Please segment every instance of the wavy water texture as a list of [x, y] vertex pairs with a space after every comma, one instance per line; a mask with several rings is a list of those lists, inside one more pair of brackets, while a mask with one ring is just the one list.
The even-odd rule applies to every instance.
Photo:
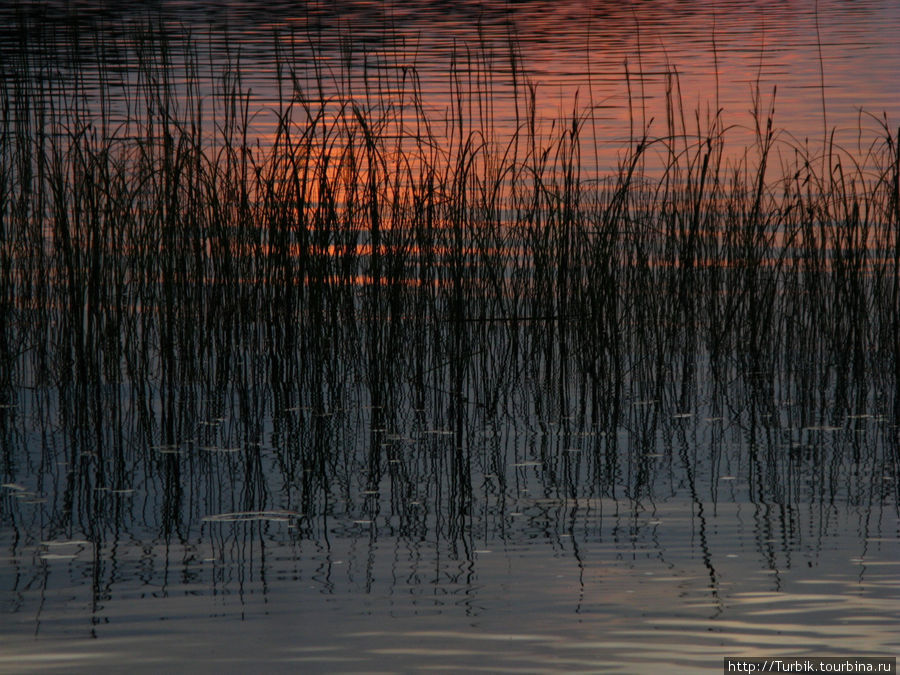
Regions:
[[[724, 656], [896, 654], [900, 382], [900, 142], [889, 93], [871, 82], [838, 88], [872, 116], [826, 102], [860, 56], [851, 45], [835, 70], [827, 55], [838, 36], [849, 44], [897, 16], [882, 4], [826, 5], [818, 16], [803, 4], [719, 4], [716, 11], [660, 1], [639, 7], [529, 3], [515, 9], [463, 2], [430, 34], [416, 33], [424, 3], [253, 12], [247, 6], [107, 10], [21, 4], [0, 29], [0, 580], [6, 612], [0, 669], [296, 667], [317, 671], [430, 668], [562, 671], [720, 670]], [[872, 69], [891, 63], [891, 46], [872, 41]], [[684, 52], [665, 51], [663, 33], [684, 39]]]

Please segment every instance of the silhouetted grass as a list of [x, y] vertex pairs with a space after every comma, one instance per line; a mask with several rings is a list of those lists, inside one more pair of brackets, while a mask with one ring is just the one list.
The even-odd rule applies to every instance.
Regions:
[[[414, 64], [397, 64], [374, 52], [368, 69], [303, 61], [295, 52], [300, 36], [275, 48], [279, 86], [271, 135], [257, 139], [253, 120], [265, 112], [242, 82], [239, 52], [205, 70], [205, 48], [152, 25], [133, 28], [124, 45], [96, 43], [93, 54], [120, 47], [129, 55], [127, 88], [112, 85], [123, 73], [77, 49], [80, 34], [42, 31], [28, 23], [17, 56], [0, 64], [0, 283], [2, 394], [9, 401], [30, 390], [74, 430], [68, 498], [102, 511], [106, 505], [77, 485], [119, 489], [140, 465], [166, 496], [162, 527], [177, 529], [186, 476], [216, 474], [236, 492], [218, 496], [234, 513], [268, 508], [266, 472], [254, 452], [224, 453], [222, 447], [260, 444], [269, 433], [289, 506], [314, 513], [318, 499], [354, 499], [390, 482], [398, 499], [453, 501], [448, 518], [470, 516], [473, 470], [508, 478], [506, 448], [483, 453], [467, 439], [479, 428], [512, 418], [525, 427], [557, 424], [610, 433], [576, 460], [562, 459], [561, 448], [545, 448], [544, 467], [565, 474], [559, 462], [581, 462], [605, 492], [626, 480], [633, 495], [647, 488], [653, 470], [614, 437], [623, 424], [652, 444], [657, 429], [680, 432], [670, 415], [696, 411], [699, 372], [714, 382], [712, 396], [768, 440], [767, 457], [752, 443], [753, 490], [782, 495], [799, 455], [776, 455], [778, 433], [844, 423], [852, 415], [900, 416], [900, 138], [883, 119], [857, 148], [808, 149], [779, 132], [773, 105], [757, 92], [755, 144], [734, 150], [722, 113], [687, 123], [672, 70], [665, 130], [642, 129], [623, 147], [618, 170], [598, 181], [582, 176], [582, 157], [599, 140], [587, 134], [593, 101], [578, 103], [560, 120], [538, 119], [535, 88], [511, 54], [518, 128], [505, 136], [492, 121], [492, 74], [484, 54], [461, 49], [448, 65], [453, 105], [443, 116], [430, 110]], [[332, 422], [354, 406], [367, 410], [370, 439], [336, 438]], [[411, 426], [426, 440], [412, 454], [390, 433]], [[897, 468], [896, 424], [878, 458], [885, 470]], [[786, 399], [796, 400], [801, 419], [782, 419]], [[692, 472], [690, 443], [684, 440], [677, 458]], [[446, 431], [449, 453], [427, 434]], [[4, 471], [14, 477], [17, 459], [6, 457]], [[237, 431], [222, 429], [227, 419], [241, 419]]]

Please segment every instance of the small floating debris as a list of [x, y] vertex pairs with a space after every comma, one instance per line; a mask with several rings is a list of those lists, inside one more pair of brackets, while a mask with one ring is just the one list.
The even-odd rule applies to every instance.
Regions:
[[794, 452], [799, 452], [805, 450], [813, 450], [816, 446], [812, 444], [804, 443], [794, 443], [793, 442], [789, 443], [781, 444], [777, 447], [788, 449]]
[[370, 519], [359, 519], [353, 521], [353, 524], [360, 525], [370, 525], [374, 522]]
[[719, 480], [724, 481], [733, 481], [737, 478], [733, 475], [724, 475], [719, 477]]
[[206, 522], [230, 522], [253, 521], [265, 521], [286, 522], [301, 517], [300, 513], [295, 511], [281, 510], [266, 510], [262, 511], [252, 511], [230, 512], [204, 516], [202, 520]]
[[375, 496], [379, 495], [379, 491], [377, 490], [364, 490], [360, 492], [362, 493], [360, 494], [370, 496]]
[[78, 554], [60, 554], [47, 553], [39, 555], [40, 560], [46, 560], [50, 561], [57, 560], [70, 560], [76, 558]]
[[181, 454], [185, 451], [177, 445], [157, 445], [155, 446], [151, 446], [151, 450], [158, 452], [162, 454]]
[[243, 451], [243, 448], [239, 447], [233, 447], [229, 448], [216, 446], [201, 446], [199, 449], [206, 452], [225, 453], [238, 453]]
[[542, 462], [536, 461], [524, 461], [522, 462], [515, 463], [511, 466], [520, 468], [523, 467], [531, 467], [540, 466]]
[[85, 540], [49, 540], [40, 542], [41, 546], [49, 548], [55, 547], [76, 546], [91, 546], [92, 542]]
[[23, 492], [27, 491], [27, 488], [17, 483], [3, 483], [0, 487], [14, 492]]
[[842, 430], [842, 427], [832, 426], [827, 426], [824, 425], [820, 426], [811, 426], [803, 427], [802, 431], [812, 431], [833, 432]]
[[674, 419], [685, 419], [693, 417], [693, 413], [689, 412], [679, 412], [681, 413], [676, 413], [672, 415], [673, 420]]
[[434, 435], [453, 435], [455, 431], [443, 429], [430, 429], [424, 431], [425, 434]]

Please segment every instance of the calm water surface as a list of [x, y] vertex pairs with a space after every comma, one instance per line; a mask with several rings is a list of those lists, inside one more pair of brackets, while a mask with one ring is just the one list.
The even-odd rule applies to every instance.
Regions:
[[[391, 94], [399, 105], [411, 105], [414, 81], [421, 88], [421, 105], [432, 120], [434, 135], [453, 133], [438, 122], [462, 120], [465, 133], [476, 131], [503, 145], [529, 119], [531, 103], [538, 128], [548, 135], [575, 116], [582, 120], [581, 160], [584, 177], [615, 172], [624, 147], [645, 134], [651, 138], [686, 137], [691, 143], [704, 138], [719, 125], [734, 151], [731, 162], [742, 162], [741, 149], [754, 145], [757, 129], [772, 115], [782, 154], [790, 156], [796, 146], [815, 153], [826, 137], [858, 157], [900, 117], [900, 99], [891, 85], [900, 67], [900, 46], [892, 37], [900, 28], [900, 9], [892, 2], [668, 2], [663, 0], [643, 3], [580, 2], [498, 2], [428, 3], [358, 2], [277, 4], [264, 11], [250, 3], [162, 3], [150, 19], [163, 28], [169, 42], [168, 73], [173, 82], [187, 75], [184, 38], [203, 46], [189, 70], [206, 81], [206, 115], [223, 74], [240, 70], [240, 89], [247, 94], [251, 128], [264, 145], [273, 138], [280, 98], [318, 103], [348, 96], [362, 106]], [[66, 50], [56, 66], [63, 74], [77, 63], [89, 88], [91, 65], [103, 64], [103, 80], [124, 118], [136, 103], [128, 91], [135, 83], [136, 48], [128, 41], [128, 26], [147, 24], [147, 10], [126, 4], [114, 10], [85, 1], [74, 15], [55, 3], [36, 15], [49, 34], [64, 35], [80, 19], [77, 59]], [[3, 49], [20, 47], [11, 10]]]
[[[738, 383], [712, 394], [707, 372], [687, 384], [676, 377], [659, 402], [624, 396], [618, 427], [590, 423], [577, 404], [578, 386], [555, 394], [513, 378], [518, 390], [491, 413], [474, 381], [463, 409], [454, 395], [434, 394], [422, 411], [399, 392], [389, 415], [358, 402], [339, 409], [280, 407], [281, 386], [249, 375], [235, 377], [235, 389], [180, 397], [174, 418], [164, 411], [144, 430], [127, 402], [134, 392], [111, 397], [109, 411], [123, 426], [103, 429], [101, 443], [65, 429], [43, 395], [24, 391], [3, 419], [12, 481], [2, 487], [5, 608], [2, 667], [10, 672], [127, 667], [151, 672], [169, 666], [238, 672], [265, 662], [267, 668], [343, 672], [442, 669], [647, 672], [653, 665], [686, 672], [719, 669], [724, 655], [895, 655], [898, 645], [900, 526], [897, 509], [896, 426], [872, 399], [870, 413], [850, 416], [839, 402], [823, 410], [836, 424], [800, 420], [811, 413], [780, 397], [749, 398]], [[118, 476], [105, 476], [92, 456], [119, 447]], [[170, 446], [159, 442], [170, 424], [186, 435]], [[322, 403], [317, 394], [299, 387], [292, 394]], [[310, 474], [325, 474], [325, 489], [316, 489]], [[353, 402], [352, 384], [344, 390], [343, 404]]]
[[[414, 380], [400, 355], [378, 348], [379, 330], [363, 322], [311, 345], [307, 354], [282, 353], [278, 337], [257, 326], [259, 350], [237, 349], [213, 329], [198, 345], [200, 372], [182, 380], [151, 358], [142, 381], [96, 381], [49, 387], [23, 363], [4, 383], [0, 420], [3, 480], [0, 489], [0, 671], [166, 670], [348, 672], [435, 670], [632, 672], [720, 670], [724, 656], [895, 656], [900, 649], [900, 534], [896, 374], [855, 369], [814, 339], [822, 360], [793, 345], [776, 354], [731, 354], [717, 361], [701, 348], [654, 355], [623, 354], [615, 391], [581, 371], [550, 328], [522, 328], [472, 350], [474, 328], [429, 328], [423, 370]], [[265, 141], [277, 100], [272, 35], [290, 36], [305, 90], [316, 85], [311, 59], [329, 72], [326, 87], [345, 87], [358, 97], [413, 65], [421, 78], [424, 106], [438, 119], [451, 117], [459, 86], [490, 106], [465, 110], [472, 127], [492, 127], [499, 138], [518, 123], [515, 104], [535, 85], [538, 121], [547, 128], [592, 104], [583, 171], [603, 176], [635, 133], [666, 134], [666, 89], [677, 69], [688, 131], [721, 108], [732, 135], [753, 144], [755, 89], [766, 115], [772, 98], [784, 145], [818, 143], [831, 128], [850, 149], [867, 145], [883, 114], [896, 126], [900, 107], [893, 81], [900, 65], [900, 9], [892, 2], [786, 3], [542, 3], [395, 3], [339, 3], [335, 11], [317, 5], [161, 4], [175, 41], [187, 30], [212, 52], [199, 68], [211, 77], [238, 50], [259, 136]], [[85, 34], [108, 34], [122, 56], [134, 49], [117, 29], [144, 16], [137, 10], [102, 11], [84, 3]], [[127, 106], [128, 60], [107, 63], [123, 80], [117, 106]], [[50, 10], [46, 26], [71, 26], [71, 15]], [[21, 49], [14, 33], [4, 28], [1, 50]], [[78, 417], [87, 404], [99, 416]], [[451, 61], [463, 79], [450, 81]], [[95, 46], [82, 41], [89, 63]]]

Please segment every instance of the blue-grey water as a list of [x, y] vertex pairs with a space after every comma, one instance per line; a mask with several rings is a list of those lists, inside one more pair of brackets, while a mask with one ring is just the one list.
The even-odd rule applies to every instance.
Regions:
[[[675, 339], [668, 353], [622, 355], [621, 367], [587, 375], [554, 328], [491, 333], [491, 327], [430, 328], [419, 345], [424, 372], [414, 374], [416, 354], [395, 354], [378, 329], [362, 322], [340, 334], [292, 341], [260, 325], [238, 338], [212, 328], [198, 332], [196, 359], [175, 365], [158, 355], [127, 369], [145, 376], [120, 382], [110, 377], [47, 384], [30, 352], [17, 353], [3, 378], [0, 411], [0, 672], [170, 671], [405, 672], [423, 670], [518, 672], [691, 672], [720, 670], [725, 656], [895, 656], [900, 648], [900, 538], [897, 373], [858, 367], [822, 337], [768, 354], [713, 354]], [[722, 109], [736, 139], [752, 138], [754, 90], [774, 109], [785, 146], [816, 144], [834, 128], [852, 155], [863, 154], [885, 118], [896, 129], [900, 104], [893, 81], [900, 66], [900, 9], [892, 2], [656, 3], [341, 3], [335, 4], [159, 3], [159, 13], [177, 41], [187, 30], [213, 51], [200, 68], [214, 77], [222, 54], [237, 49], [258, 115], [253, 127], [265, 140], [277, 91], [271, 35], [299, 34], [297, 64], [322, 50], [338, 62], [347, 43], [372, 56], [374, 67], [355, 55], [348, 87], [365, 79], [366, 68], [416, 66], [428, 108], [438, 118], [453, 104], [446, 64], [469, 48], [491, 76], [493, 109], [467, 113], [502, 130], [516, 126], [514, 82], [507, 55], [512, 34], [526, 79], [538, 87], [542, 125], [570, 114], [576, 100], [595, 102], [589, 170], [603, 174], [635, 131], [664, 124], [667, 75], [676, 70], [688, 115]], [[42, 21], [61, 30], [81, 21], [88, 64], [102, 34], [124, 55], [133, 49], [122, 26], [147, 19], [142, 7], [76, 4], [64, 11], [51, 3]], [[29, 38], [5, 27], [0, 50], [16, 53]], [[128, 60], [106, 63], [128, 83]], [[305, 344], [305, 353], [284, 353], [282, 344]], [[127, 111], [126, 84], [116, 105]]]

